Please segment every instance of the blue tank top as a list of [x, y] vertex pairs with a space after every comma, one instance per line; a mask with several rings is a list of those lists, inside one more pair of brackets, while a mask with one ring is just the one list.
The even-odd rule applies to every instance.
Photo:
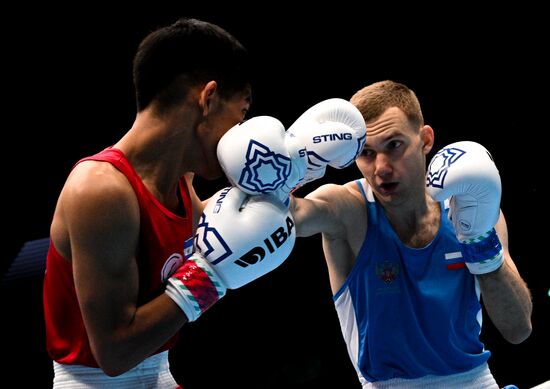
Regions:
[[394, 378], [414, 379], [427, 375], [449, 375], [467, 371], [486, 362], [490, 355], [479, 339], [481, 328], [481, 305], [479, 299], [479, 287], [475, 278], [464, 266], [459, 247], [452, 225], [448, 219], [448, 208], [442, 203], [441, 225], [433, 241], [425, 247], [417, 249], [405, 246], [399, 239], [386, 217], [383, 209], [375, 200], [370, 188], [364, 179], [356, 181], [366, 201], [368, 216], [367, 234], [353, 268], [343, 285], [333, 298], [349, 354], [362, 383], [388, 380]]

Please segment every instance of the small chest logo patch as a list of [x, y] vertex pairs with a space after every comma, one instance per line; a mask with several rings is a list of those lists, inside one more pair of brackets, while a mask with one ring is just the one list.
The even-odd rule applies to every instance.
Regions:
[[183, 256], [178, 253], [172, 253], [169, 257], [165, 262], [161, 271], [161, 282], [166, 282], [171, 275], [183, 264]]
[[385, 283], [388, 284], [392, 283], [397, 277], [400, 271], [399, 264], [394, 262], [387, 260], [380, 263], [376, 263], [375, 270], [377, 277]]

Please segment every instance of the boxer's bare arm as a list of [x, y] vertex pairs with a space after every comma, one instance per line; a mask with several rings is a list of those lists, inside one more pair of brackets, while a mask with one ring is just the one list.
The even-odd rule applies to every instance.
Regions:
[[508, 249], [508, 231], [504, 216], [501, 211], [499, 220], [495, 227], [503, 248], [504, 262], [500, 268], [493, 272], [477, 276], [479, 281], [483, 302], [490, 318], [505, 339], [514, 344], [521, 343], [531, 334], [531, 321], [532, 305], [531, 296], [528, 287], [521, 277], [513, 261]]
[[107, 375], [117, 375], [136, 365], [163, 345], [185, 322], [185, 317], [175, 303], [164, 294], [144, 305], [137, 307], [138, 277], [135, 255], [139, 233], [139, 208], [134, 192], [125, 177], [109, 164], [97, 162], [84, 162], [75, 168], [62, 192], [52, 227], [52, 239], [57, 242], [70, 241], [70, 247], [66, 257], [71, 259], [76, 291], [94, 356]]
[[308, 195], [304, 198], [293, 198], [291, 205], [297, 228], [297, 236], [303, 237], [321, 233], [323, 241], [323, 249], [328, 270], [331, 287], [334, 293], [340, 288], [353, 267], [358, 252], [362, 244], [367, 229], [366, 208], [360, 192], [355, 182], [350, 182], [344, 185], [338, 185], [330, 184], [322, 186]]
[[335, 194], [339, 192], [340, 187], [337, 185], [330, 184], [322, 186], [304, 198], [300, 198], [292, 196], [290, 208], [296, 223], [297, 237], [306, 237], [321, 233], [333, 236], [337, 236], [341, 235], [341, 239], [345, 239], [343, 222], [337, 212], [338, 207], [337, 205], [338, 199]]

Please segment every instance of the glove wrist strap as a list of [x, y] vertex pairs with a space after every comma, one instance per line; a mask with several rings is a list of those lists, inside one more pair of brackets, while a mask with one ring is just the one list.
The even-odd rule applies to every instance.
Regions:
[[473, 239], [466, 240], [460, 242], [461, 251], [467, 267], [472, 274], [483, 274], [491, 272], [499, 268], [504, 263], [503, 248], [494, 228], [491, 229], [491, 230], [484, 234]]
[[166, 292], [170, 298], [175, 301], [185, 314], [190, 322], [195, 320], [216, 302], [225, 295], [226, 290], [220, 278], [213, 272], [200, 255], [194, 254], [180, 267], [168, 281], [167, 285]]

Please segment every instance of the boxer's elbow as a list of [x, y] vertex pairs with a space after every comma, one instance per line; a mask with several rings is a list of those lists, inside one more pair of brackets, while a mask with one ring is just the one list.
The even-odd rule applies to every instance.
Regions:
[[93, 351], [94, 356], [97, 363], [103, 372], [110, 377], [116, 377], [128, 371], [136, 365], [133, 360], [129, 355], [123, 355], [123, 352], [117, 352], [116, 347], [110, 347], [106, 348], [95, 348]]
[[525, 320], [524, 322], [520, 323], [513, 327], [501, 331], [502, 336], [510, 343], [515, 344], [519, 344], [525, 341], [531, 335], [532, 329], [531, 320]]
[[107, 376], [114, 377], [118, 376], [126, 372], [132, 368], [132, 367], [111, 358], [105, 358], [101, 359], [97, 359], [98, 364], [101, 369]]

